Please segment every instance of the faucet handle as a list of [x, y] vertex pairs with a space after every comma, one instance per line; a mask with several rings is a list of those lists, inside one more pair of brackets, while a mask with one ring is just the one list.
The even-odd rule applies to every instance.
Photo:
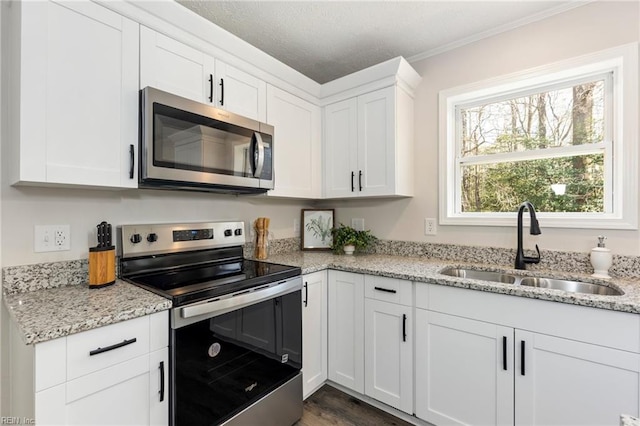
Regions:
[[525, 256], [524, 258], [524, 262], [527, 263], [537, 264], [540, 262], [541, 258], [540, 251], [538, 246], [537, 243], [535, 247], [537, 252], [537, 257], [529, 257]]

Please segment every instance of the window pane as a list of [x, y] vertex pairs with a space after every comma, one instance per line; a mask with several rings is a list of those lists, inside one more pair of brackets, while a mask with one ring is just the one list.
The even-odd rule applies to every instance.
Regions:
[[[527, 200], [533, 203], [537, 211], [544, 212], [604, 212], [604, 154], [591, 154], [587, 155], [505, 163], [462, 166], [462, 212], [516, 212], [520, 203]], [[554, 185], [564, 185], [564, 194], [560, 195], [563, 187]]]
[[604, 133], [604, 79], [560, 89], [546, 91], [526, 96], [460, 109], [461, 137], [460, 155], [464, 157], [489, 154], [514, 152], [602, 142]]

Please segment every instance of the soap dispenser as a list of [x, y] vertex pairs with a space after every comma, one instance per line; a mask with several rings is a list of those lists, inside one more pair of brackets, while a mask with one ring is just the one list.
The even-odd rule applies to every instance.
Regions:
[[608, 273], [608, 269], [612, 266], [612, 254], [610, 249], [606, 248], [604, 241], [607, 237], [600, 235], [598, 238], [598, 242], [597, 247], [594, 247], [591, 251], [590, 257], [591, 263], [594, 269], [593, 277], [606, 279], [610, 278]]

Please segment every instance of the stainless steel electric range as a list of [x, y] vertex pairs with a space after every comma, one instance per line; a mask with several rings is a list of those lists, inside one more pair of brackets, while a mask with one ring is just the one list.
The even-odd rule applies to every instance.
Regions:
[[118, 228], [120, 275], [122, 279], [168, 298], [173, 302], [168, 329], [170, 336], [170, 424], [176, 426], [219, 425], [291, 425], [302, 416], [302, 382], [301, 371], [302, 356], [301, 269], [294, 267], [244, 259], [242, 246], [245, 242], [244, 222], [210, 222], [212, 223], [125, 225]]

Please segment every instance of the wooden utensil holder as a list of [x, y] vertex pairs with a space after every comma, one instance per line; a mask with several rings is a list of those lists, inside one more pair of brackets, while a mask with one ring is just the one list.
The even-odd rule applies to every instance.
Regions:
[[110, 246], [108, 247], [93, 247], [89, 248], [89, 288], [99, 288], [111, 285], [115, 283], [115, 246]]

